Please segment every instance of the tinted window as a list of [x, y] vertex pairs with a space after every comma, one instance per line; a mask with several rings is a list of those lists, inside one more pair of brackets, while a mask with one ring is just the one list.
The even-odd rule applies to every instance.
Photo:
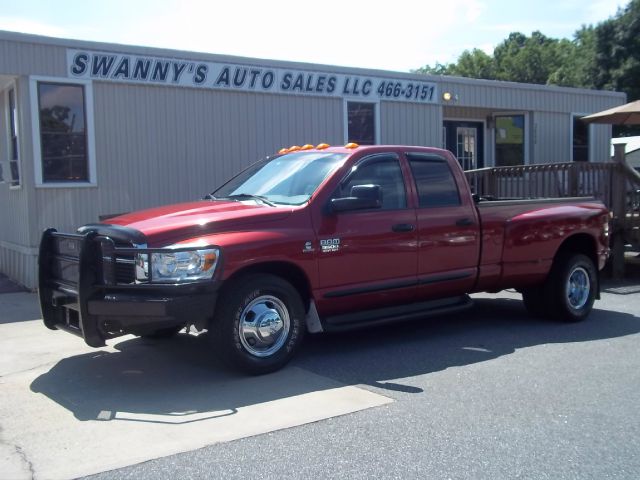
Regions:
[[86, 131], [85, 126], [85, 110], [84, 87], [80, 85], [49, 83], [39, 82], [38, 88], [39, 116], [42, 154], [43, 182], [85, 182], [89, 180]]
[[355, 166], [351, 173], [341, 184], [334, 198], [350, 197], [352, 187], [359, 185], [380, 185], [382, 193], [382, 209], [397, 209], [406, 208], [406, 192], [403, 178], [399, 163], [396, 158], [387, 156], [383, 156], [368, 159]]
[[419, 207], [439, 207], [460, 205], [460, 199], [456, 183], [448, 164], [445, 159], [436, 155], [409, 154], [407, 155], [416, 184], [419, 197]]
[[361, 145], [368, 145], [375, 144], [375, 104], [371, 103], [353, 102], [347, 102], [348, 128], [348, 141], [357, 143]]
[[495, 158], [496, 166], [515, 166], [524, 164], [525, 156], [525, 132], [524, 128], [525, 124], [525, 119], [524, 115], [512, 115], [508, 116], [495, 116]]
[[579, 116], [573, 116], [573, 161], [578, 161], [589, 162], [589, 125], [582, 121]]

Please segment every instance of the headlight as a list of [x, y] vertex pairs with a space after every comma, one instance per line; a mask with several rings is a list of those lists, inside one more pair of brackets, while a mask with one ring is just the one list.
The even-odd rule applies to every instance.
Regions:
[[[149, 255], [151, 256], [152, 282], [167, 282], [172, 283], [210, 279], [215, 271], [219, 256], [219, 248], [207, 248], [205, 249], [198, 249], [146, 254], [138, 254], [136, 260], [136, 278], [140, 281], [149, 281]], [[184, 248], [181, 244], [167, 248]]]

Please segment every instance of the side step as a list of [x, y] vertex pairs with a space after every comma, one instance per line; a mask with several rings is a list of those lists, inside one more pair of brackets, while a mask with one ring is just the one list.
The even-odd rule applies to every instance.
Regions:
[[473, 306], [473, 301], [466, 293], [465, 295], [392, 307], [362, 311], [347, 314], [328, 317], [324, 319], [324, 330], [332, 332], [348, 330], [357, 328], [423, 318], [455, 312], [467, 309]]

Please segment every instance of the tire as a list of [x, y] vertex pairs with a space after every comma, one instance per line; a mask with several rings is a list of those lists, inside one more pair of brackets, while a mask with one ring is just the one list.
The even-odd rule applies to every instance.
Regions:
[[291, 284], [279, 277], [267, 274], [254, 274], [240, 277], [224, 288], [220, 295], [208, 337], [216, 353], [224, 363], [234, 369], [254, 375], [266, 374], [280, 369], [291, 360], [303, 340], [305, 332], [305, 309], [300, 295]]
[[591, 259], [584, 254], [562, 254], [556, 259], [543, 290], [543, 304], [552, 318], [567, 322], [575, 322], [583, 320], [588, 316], [592, 309], [598, 287], [598, 280], [597, 271]]
[[532, 315], [538, 317], [546, 316], [547, 313], [545, 307], [543, 296], [543, 291], [541, 287], [531, 287], [522, 290], [523, 303], [528, 312]]
[[142, 338], [155, 339], [168, 339], [172, 338], [180, 332], [185, 326], [176, 326], [157, 330], [151, 333], [141, 335]]

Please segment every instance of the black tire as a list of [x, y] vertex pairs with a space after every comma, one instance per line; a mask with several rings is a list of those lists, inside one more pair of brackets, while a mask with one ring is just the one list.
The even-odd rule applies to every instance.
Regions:
[[547, 313], [545, 307], [543, 296], [543, 291], [541, 287], [528, 287], [530, 288], [523, 289], [521, 293], [522, 293], [523, 301], [525, 307], [530, 314], [537, 317], [541, 317], [546, 316]]
[[588, 316], [592, 309], [598, 287], [598, 277], [596, 269], [591, 259], [585, 255], [565, 253], [561, 255], [555, 260], [548, 278], [543, 289], [543, 299], [544, 307], [552, 318], [567, 322], [575, 322], [583, 320]]
[[155, 339], [168, 339], [172, 338], [180, 332], [185, 326], [176, 326], [157, 330], [153, 332], [147, 334], [141, 335], [142, 338]]
[[238, 278], [224, 288], [220, 294], [208, 337], [216, 353], [224, 363], [233, 368], [254, 375], [266, 374], [280, 369], [291, 360], [303, 340], [305, 332], [305, 311], [303, 303], [298, 292], [291, 284], [279, 277], [267, 274], [253, 274]]

